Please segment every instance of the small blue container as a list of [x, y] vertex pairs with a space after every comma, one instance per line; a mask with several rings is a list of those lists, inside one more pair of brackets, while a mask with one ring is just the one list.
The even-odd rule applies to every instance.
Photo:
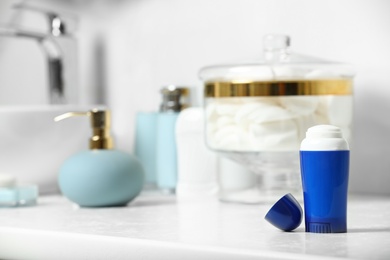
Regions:
[[157, 157], [157, 170], [156, 168], [157, 176], [157, 185], [160, 190], [170, 193], [174, 193], [176, 188], [177, 180], [177, 152], [175, 134], [175, 129], [176, 123], [179, 113], [175, 112], [167, 112], [165, 113], [159, 113], [157, 121], [158, 128], [157, 135], [157, 143], [156, 147]]
[[157, 117], [158, 113], [154, 112], [138, 112], [136, 117], [135, 146], [135, 154], [140, 161], [145, 171], [145, 183], [152, 186], [156, 185], [157, 176], [156, 171], [156, 151], [157, 129]]
[[322, 125], [310, 128], [306, 134], [306, 138], [301, 145], [300, 158], [303, 193], [304, 194], [305, 220], [306, 232], [321, 233], [342, 233], [347, 232], [347, 202], [349, 171], [349, 160], [350, 154], [347, 143], [342, 137], [340, 129], [333, 126]]

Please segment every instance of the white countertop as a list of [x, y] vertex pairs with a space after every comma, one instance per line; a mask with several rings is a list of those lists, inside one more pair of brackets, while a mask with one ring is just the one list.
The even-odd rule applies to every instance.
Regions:
[[0, 259], [216, 259], [313, 259], [315, 255], [317, 259], [390, 259], [390, 197], [351, 197], [348, 206], [348, 234], [318, 234], [304, 233], [304, 223], [295, 232], [283, 232], [275, 228], [263, 219], [271, 205], [245, 205], [224, 203], [214, 200], [203, 202], [176, 202], [175, 197], [152, 194], [143, 194], [125, 207], [97, 208], [79, 208], [60, 196], [41, 196], [37, 206], [21, 208], [0, 208]]

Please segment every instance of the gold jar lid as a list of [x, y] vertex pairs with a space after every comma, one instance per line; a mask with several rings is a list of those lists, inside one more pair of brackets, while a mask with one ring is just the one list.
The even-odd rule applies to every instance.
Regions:
[[352, 79], [325, 79], [323, 80], [296, 80], [262, 81], [209, 81], [205, 83], [205, 97], [213, 97], [217, 98], [222, 97], [250, 97], [273, 96], [292, 96], [315, 95], [352, 95], [352, 86], [353, 84]]
[[315, 95], [352, 95], [352, 80], [355, 74], [353, 68], [348, 64], [330, 61], [319, 58], [297, 54], [292, 51], [290, 46], [291, 40], [289, 36], [285, 35], [272, 35], [266, 35], [263, 39], [263, 55], [258, 56], [253, 59], [214, 65], [204, 67], [200, 70], [199, 75], [205, 86], [205, 97], [250, 97], [273, 96], [292, 96]]

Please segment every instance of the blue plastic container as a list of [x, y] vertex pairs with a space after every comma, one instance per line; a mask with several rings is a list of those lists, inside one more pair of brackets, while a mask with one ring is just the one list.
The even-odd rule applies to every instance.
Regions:
[[347, 201], [349, 162], [350, 151], [300, 151], [301, 161], [302, 179], [305, 207], [305, 224], [307, 232], [322, 233], [334, 233], [347, 232]]
[[337, 127], [325, 125], [321, 125], [310, 128], [306, 134], [306, 138], [301, 145], [300, 157], [303, 195], [304, 193], [305, 222], [306, 232], [321, 233], [340, 233], [347, 232], [347, 202], [349, 171], [349, 160], [350, 154], [347, 143], [342, 137], [340, 129]]

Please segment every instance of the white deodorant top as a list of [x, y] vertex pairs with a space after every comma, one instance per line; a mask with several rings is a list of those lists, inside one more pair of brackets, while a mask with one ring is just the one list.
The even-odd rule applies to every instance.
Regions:
[[332, 125], [318, 125], [308, 129], [306, 133], [306, 138], [302, 141], [300, 151], [324, 151], [345, 150], [349, 150], [349, 146], [346, 140], [344, 139], [340, 128]]

